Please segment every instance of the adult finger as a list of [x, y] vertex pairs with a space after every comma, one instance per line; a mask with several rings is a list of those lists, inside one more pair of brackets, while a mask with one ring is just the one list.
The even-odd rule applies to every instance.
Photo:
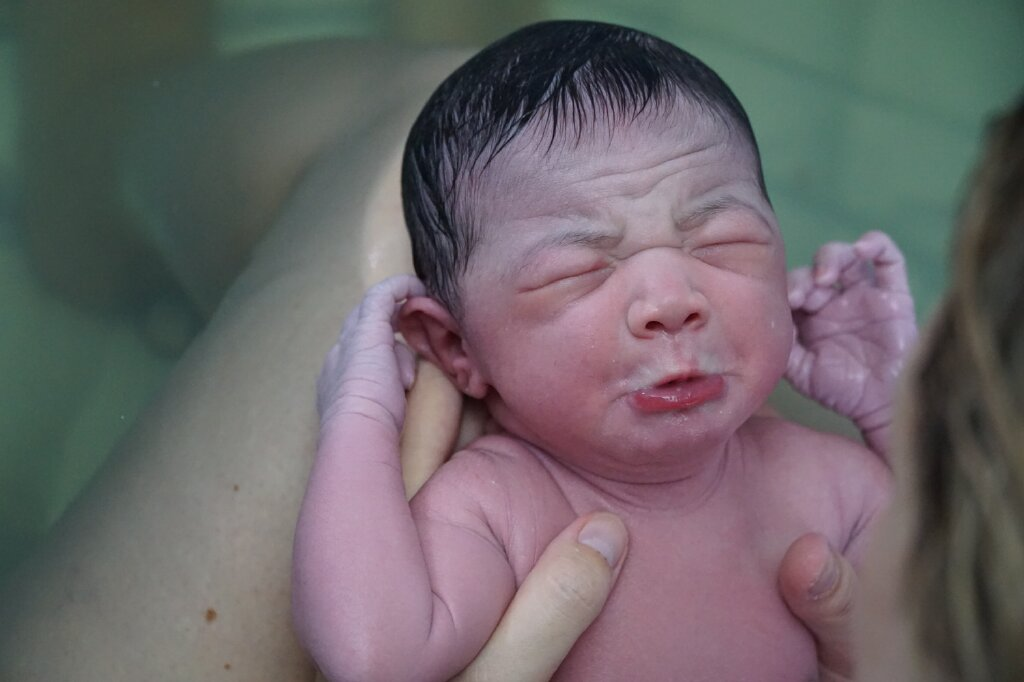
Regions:
[[458, 434], [462, 403], [462, 394], [449, 380], [440, 369], [425, 359], [417, 361], [416, 377], [407, 396], [406, 414], [400, 441], [400, 458], [407, 499], [411, 499], [419, 489], [452, 453]]
[[817, 644], [821, 681], [826, 682], [840, 682], [852, 679], [853, 669], [851, 654], [852, 605], [857, 587], [857, 579], [852, 567], [843, 556], [831, 548], [826, 538], [819, 534], [809, 533], [797, 539], [785, 554], [779, 572], [779, 582], [782, 596], [792, 612], [814, 635]]
[[871, 231], [862, 236], [854, 245], [861, 257], [873, 263], [876, 280], [882, 288], [899, 293], [910, 293], [909, 284], [907, 278], [905, 260], [903, 254], [890, 237], [882, 231]]
[[619, 573], [627, 551], [627, 531], [619, 518], [607, 512], [599, 512], [578, 519], [551, 542], [521, 586], [494, 633], [479, 655], [457, 679], [462, 682], [543, 682], [549, 680], [579, 637], [600, 613]]

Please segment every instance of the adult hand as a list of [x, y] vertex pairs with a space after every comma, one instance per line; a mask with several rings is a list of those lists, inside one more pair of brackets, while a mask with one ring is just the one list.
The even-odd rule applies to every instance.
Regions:
[[886, 458], [896, 380], [917, 335], [916, 320], [902, 253], [887, 235], [878, 231], [867, 233], [852, 244], [833, 242], [822, 247], [815, 256], [813, 267], [798, 268], [789, 274], [789, 300], [793, 313], [797, 334], [786, 372], [787, 378], [799, 392], [854, 421], [873, 450]]
[[851, 655], [852, 606], [857, 588], [857, 579], [853, 568], [843, 556], [830, 547], [826, 538], [816, 533], [809, 533], [795, 540], [785, 555], [779, 569], [779, 586], [784, 600], [797, 618], [802, 621], [815, 637], [819, 663], [819, 679], [823, 682], [850, 682], [853, 678], [853, 666]]
[[622, 521], [610, 513], [601, 512], [578, 518], [550, 543], [517, 592], [497, 628], [479, 655], [457, 679], [461, 682], [484, 680], [491, 682], [545, 682], [550, 679], [578, 639], [600, 613], [620, 571], [627, 548], [627, 533]]

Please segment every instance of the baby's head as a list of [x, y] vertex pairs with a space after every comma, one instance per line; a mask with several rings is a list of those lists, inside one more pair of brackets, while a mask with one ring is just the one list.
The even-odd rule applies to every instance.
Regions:
[[[733, 432], [759, 406], [782, 373], [792, 338], [781, 238], [765, 191], [755, 139], [745, 112], [725, 83], [703, 63], [673, 45], [632, 29], [586, 22], [552, 22], [529, 26], [488, 47], [452, 74], [431, 97], [410, 132], [402, 170], [403, 200], [417, 272], [434, 298], [407, 304], [402, 329], [410, 343], [440, 364], [466, 393], [486, 399], [493, 414], [508, 430], [562, 455], [582, 444], [592, 459], [598, 430], [655, 463], [681, 438], [713, 444]], [[602, 471], [617, 470], [612, 452], [599, 456]], [[644, 432], [635, 442], [622, 440], [623, 429]]]
[[578, 21], [554, 21], [530, 25], [485, 48], [447, 78], [430, 97], [413, 126], [406, 145], [402, 171], [402, 193], [406, 221], [412, 239], [415, 268], [430, 292], [456, 314], [462, 309], [458, 282], [468, 265], [483, 228], [479, 214], [481, 176], [504, 150], [528, 138], [538, 143], [530, 150], [540, 158], [556, 150], [547, 147], [578, 143], [599, 132], [599, 126], [626, 127], [635, 119], [667, 112], [684, 103], [693, 115], [710, 117], [726, 128], [737, 144], [749, 147], [763, 191], [763, 177], [755, 137], [743, 106], [716, 73], [692, 55], [671, 44], [643, 32], [615, 25]]

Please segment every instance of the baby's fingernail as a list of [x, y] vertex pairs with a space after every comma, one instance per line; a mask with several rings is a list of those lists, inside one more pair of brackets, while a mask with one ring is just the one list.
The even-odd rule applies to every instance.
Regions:
[[817, 600], [826, 597], [834, 591], [837, 585], [839, 578], [839, 564], [833, 552], [830, 551], [828, 559], [815, 581], [809, 590], [809, 595], [812, 600]]
[[611, 567], [615, 567], [625, 548], [627, 537], [627, 532], [621, 520], [612, 514], [600, 513], [591, 518], [582, 529], [578, 536], [578, 542], [591, 548], [600, 553]]

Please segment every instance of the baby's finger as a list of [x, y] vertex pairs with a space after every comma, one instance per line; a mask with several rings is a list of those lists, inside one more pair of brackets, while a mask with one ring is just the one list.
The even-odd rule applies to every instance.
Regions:
[[844, 266], [840, 272], [839, 279], [839, 289], [849, 289], [860, 283], [865, 282], [874, 287], [875, 282], [875, 278], [873, 266], [871, 262], [860, 255], [851, 244], [850, 250], [853, 255], [852, 259]]
[[789, 272], [787, 276], [787, 293], [789, 305], [793, 310], [797, 310], [801, 309], [808, 295], [814, 286], [811, 270], [809, 267], [800, 267]]
[[813, 355], [802, 343], [798, 336], [794, 340], [788, 360], [785, 375], [786, 379], [800, 392], [804, 392], [809, 382], [808, 380], [813, 364]]
[[816, 256], [815, 273], [815, 282], [820, 286], [836, 286], [841, 289], [848, 289], [863, 282], [874, 283], [874, 274], [872, 265], [869, 258], [865, 258], [853, 243], [833, 242], [822, 247]]
[[840, 294], [840, 291], [834, 286], [816, 286], [807, 296], [802, 306], [802, 310], [808, 313], [816, 313]]
[[338, 335], [337, 345], [346, 346], [358, 325], [360, 319], [362, 315], [362, 301], [348, 313], [342, 323]]
[[397, 316], [401, 308], [401, 303], [409, 298], [425, 294], [425, 286], [413, 275], [397, 275], [382, 281], [372, 286], [366, 293], [358, 306], [347, 318], [341, 332], [340, 344], [358, 351], [384, 344], [390, 345], [395, 332]]
[[883, 288], [896, 293], [910, 293], [904, 256], [898, 247], [888, 235], [880, 231], [871, 231], [862, 236], [854, 245], [859, 255], [863, 258], [873, 263], [877, 282]]
[[815, 283], [819, 286], [834, 286], [839, 280], [839, 275], [859, 258], [852, 244], [842, 242], [830, 242], [821, 247], [815, 255], [813, 274]]
[[412, 297], [426, 295], [425, 287], [419, 279], [414, 276], [406, 274], [391, 277], [372, 286], [367, 292], [359, 308], [361, 319], [371, 318], [385, 320], [390, 324], [401, 302]]
[[404, 388], [407, 392], [411, 387], [416, 377], [416, 359], [412, 350], [401, 341], [396, 340], [395, 345], [395, 353], [400, 377]]

